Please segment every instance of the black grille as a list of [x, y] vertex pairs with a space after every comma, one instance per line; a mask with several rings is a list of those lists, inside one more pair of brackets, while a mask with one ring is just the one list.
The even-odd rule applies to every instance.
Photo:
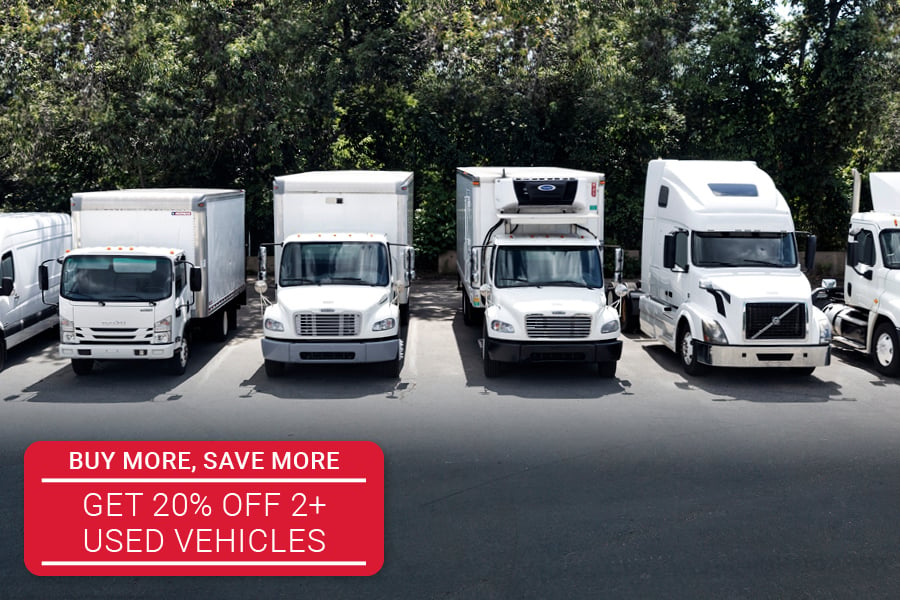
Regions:
[[798, 303], [755, 303], [746, 305], [745, 318], [745, 334], [747, 340], [769, 340], [802, 339], [806, 337], [807, 308], [805, 304], [797, 302]]
[[352, 360], [356, 357], [354, 352], [301, 352], [299, 357], [303, 360]]

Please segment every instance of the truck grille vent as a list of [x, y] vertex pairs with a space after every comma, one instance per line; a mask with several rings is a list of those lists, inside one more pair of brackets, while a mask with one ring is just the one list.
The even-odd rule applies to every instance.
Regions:
[[799, 303], [755, 303], [746, 305], [745, 318], [745, 334], [747, 340], [767, 340], [802, 339], [806, 337], [806, 323], [807, 319], [806, 304]]
[[355, 336], [359, 334], [359, 326], [362, 316], [358, 313], [297, 313], [294, 318], [296, 334], [300, 336], [323, 337], [336, 337]]
[[527, 335], [532, 338], [585, 338], [589, 336], [591, 329], [591, 318], [587, 316], [549, 316], [537, 314], [526, 315], [526, 325]]
[[149, 344], [153, 336], [153, 328], [144, 329], [132, 328], [89, 328], [75, 327], [76, 336], [81, 342], [90, 343], [108, 343], [113, 344], [117, 343], [130, 344]]

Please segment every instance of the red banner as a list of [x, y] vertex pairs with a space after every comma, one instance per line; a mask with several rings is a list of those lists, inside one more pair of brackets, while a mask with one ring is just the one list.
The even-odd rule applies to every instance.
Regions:
[[34, 442], [25, 454], [25, 564], [35, 575], [372, 575], [382, 568], [384, 553], [384, 460], [382, 450], [372, 442]]

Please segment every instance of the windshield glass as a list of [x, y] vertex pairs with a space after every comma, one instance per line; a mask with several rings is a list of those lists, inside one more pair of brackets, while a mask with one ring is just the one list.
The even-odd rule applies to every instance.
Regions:
[[312, 285], [351, 285], [384, 286], [389, 283], [388, 259], [386, 247], [380, 243], [346, 242], [317, 242], [313, 243], [289, 243], [284, 246], [281, 259], [279, 286]]
[[792, 233], [726, 232], [694, 232], [691, 257], [693, 264], [700, 267], [728, 267], [765, 266], [784, 268], [794, 267], [798, 265], [796, 243]]
[[599, 252], [594, 247], [542, 247], [538, 248], [516, 247], [502, 247], [497, 249], [495, 273], [495, 283], [498, 288], [536, 286], [562, 286], [596, 288], [602, 288], [603, 283]]
[[60, 294], [65, 298], [76, 301], [159, 301], [172, 295], [172, 262], [166, 258], [146, 257], [100, 256], [69, 256], [64, 263], [61, 278]]
[[885, 267], [891, 269], [900, 269], [900, 230], [885, 230], [880, 235], [881, 244]]

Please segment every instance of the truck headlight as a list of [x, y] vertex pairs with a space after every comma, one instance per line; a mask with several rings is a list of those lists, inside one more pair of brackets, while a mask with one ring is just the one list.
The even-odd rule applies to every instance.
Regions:
[[74, 325], [73, 321], [63, 317], [60, 317], [59, 321], [60, 331], [60, 337], [61, 343], [74, 344], [78, 343], [78, 340], [75, 334]]
[[388, 318], [379, 321], [373, 324], [372, 329], [374, 331], [384, 331], [394, 329], [396, 326], [396, 320], [393, 318]]
[[829, 344], [832, 339], [832, 330], [830, 322], [826, 319], [817, 319], [817, 323], [819, 332], [819, 344]]
[[620, 324], [618, 318], [605, 322], [601, 327], [601, 334], [607, 334], [617, 332], [620, 330]]
[[492, 320], [490, 326], [493, 331], [502, 333], [511, 334], [515, 333], [515, 329], [513, 325], [499, 320]]
[[264, 321], [264, 329], [271, 331], [278, 332], [284, 332], [284, 325], [280, 321], [270, 318], [265, 318]]
[[717, 321], [711, 320], [702, 320], [702, 328], [703, 338], [705, 342], [710, 342], [720, 344], [728, 344], [728, 341], [723, 329]]
[[169, 315], [157, 321], [154, 326], [154, 331], [152, 343], [157, 344], [166, 344], [171, 342], [172, 334], [172, 317]]

